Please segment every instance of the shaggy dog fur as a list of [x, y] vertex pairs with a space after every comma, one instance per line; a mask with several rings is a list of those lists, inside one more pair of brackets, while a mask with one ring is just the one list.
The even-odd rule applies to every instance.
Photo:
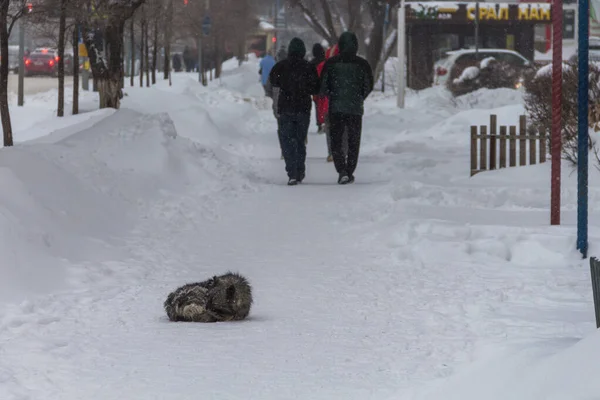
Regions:
[[220, 276], [216, 276], [203, 282], [186, 284], [169, 294], [163, 305], [170, 321], [211, 322], [242, 320], [248, 316], [252, 303], [252, 291], [248, 280], [240, 274], [229, 272]]

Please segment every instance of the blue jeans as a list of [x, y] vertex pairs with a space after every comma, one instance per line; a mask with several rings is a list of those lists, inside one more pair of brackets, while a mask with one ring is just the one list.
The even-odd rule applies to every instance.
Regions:
[[279, 133], [288, 176], [291, 179], [303, 180], [305, 176], [306, 148], [305, 142], [310, 124], [310, 113], [291, 114], [287, 113], [285, 114], [280, 114], [279, 123]]

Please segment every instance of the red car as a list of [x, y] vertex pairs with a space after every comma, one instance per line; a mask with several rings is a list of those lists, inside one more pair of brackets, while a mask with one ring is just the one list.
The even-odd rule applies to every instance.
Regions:
[[[50, 50], [42, 49], [44, 50], [35, 51], [31, 52], [25, 59], [25, 71], [24, 69], [25, 76], [38, 75], [44, 75], [56, 77], [58, 74], [58, 64], [59, 58], [57, 52]], [[65, 74], [68, 75], [72, 73], [72, 60], [69, 56], [65, 56]]]

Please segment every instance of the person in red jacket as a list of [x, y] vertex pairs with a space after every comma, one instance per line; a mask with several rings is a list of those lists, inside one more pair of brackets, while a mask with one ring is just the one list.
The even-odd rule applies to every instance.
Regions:
[[[326, 136], [328, 152], [327, 162], [333, 162], [331, 147], [331, 138], [329, 130], [328, 112], [329, 104], [329, 100], [326, 96], [318, 95], [314, 97], [317, 109], [317, 122], [323, 124], [323, 131], [325, 132]], [[326, 60], [339, 54], [339, 48], [337, 44], [335, 44], [328, 49], [325, 54], [325, 60], [317, 65], [317, 72], [320, 78]], [[347, 141], [344, 139], [344, 149], [347, 149]]]

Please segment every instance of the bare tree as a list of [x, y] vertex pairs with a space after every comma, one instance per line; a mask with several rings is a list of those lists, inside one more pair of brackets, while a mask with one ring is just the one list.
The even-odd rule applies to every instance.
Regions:
[[135, 19], [133, 15], [130, 20], [130, 29], [131, 51], [131, 55], [130, 78], [130, 86], [134, 87], [135, 75], [135, 66], [136, 62], [135, 53]]
[[72, 111], [72, 115], [75, 115], [79, 113], [79, 29], [78, 25], [75, 25], [72, 32], [73, 60], [73, 96]]
[[150, 79], [149, 46], [149, 23], [147, 19], [146, 21], [143, 34], [144, 40], [145, 63], [144, 61], [145, 68], [146, 80], [146, 86], [150, 88]]
[[64, 117], [64, 89], [65, 67], [64, 59], [65, 51], [65, 43], [67, 8], [67, 0], [60, 0], [59, 32], [58, 35], [58, 98], [57, 117]]
[[168, 80], [171, 67], [171, 55], [170, 57], [172, 35], [173, 29], [172, 25], [173, 23], [173, 0], [166, 0], [167, 2], [165, 17], [165, 25], [166, 29], [165, 34], [165, 46], [164, 69], [164, 80]]
[[159, 14], [154, 17], [153, 33], [153, 37], [152, 54], [153, 52], [152, 61], [152, 84], [156, 84], [156, 74], [158, 59], [159, 33]]
[[26, 6], [24, 1], [6, 0], [0, 0], [0, 60], [3, 60], [0, 63], [0, 115], [2, 122], [4, 146], [13, 146], [12, 127], [8, 102], [8, 97], [9, 51], [9, 37], [16, 21], [24, 15], [27, 11]]
[[288, 0], [291, 6], [301, 11], [305, 20], [314, 31], [331, 44], [337, 43], [340, 32], [348, 30], [356, 33], [362, 43], [369, 43], [365, 48], [365, 57], [373, 69], [376, 79], [382, 73], [383, 67], [396, 45], [397, 29], [390, 29], [386, 37], [384, 37], [383, 29], [385, 21], [385, 9], [389, 7], [391, 17], [396, 17], [399, 0]]
[[[228, 0], [212, 1], [208, 3], [204, 0], [198, 1], [189, 1], [187, 5], [175, 3], [174, 15], [177, 22], [175, 36], [194, 38], [198, 47], [199, 38], [203, 35], [202, 22], [205, 15], [209, 13], [212, 20], [212, 26], [210, 35], [202, 40], [203, 65], [198, 67], [206, 69], [214, 66], [217, 79], [221, 72], [221, 65], [224, 60], [242, 53], [241, 48], [245, 49], [246, 35], [258, 22], [250, 11], [250, 0]], [[211, 6], [207, 9], [207, 4]]]
[[139, 80], [139, 86], [143, 88], [143, 82], [145, 62], [145, 47], [144, 45], [145, 35], [144, 35], [146, 23], [146, 15], [145, 8], [143, 5], [140, 9], [140, 64], [139, 73], [140, 71]]
[[86, 22], [85, 33], [85, 42], [90, 58], [94, 80], [97, 84], [100, 97], [100, 108], [119, 108], [122, 97], [123, 55], [122, 51], [125, 23], [144, 2], [144, 0], [122, 0], [118, 1], [108, 0], [95, 0]]

